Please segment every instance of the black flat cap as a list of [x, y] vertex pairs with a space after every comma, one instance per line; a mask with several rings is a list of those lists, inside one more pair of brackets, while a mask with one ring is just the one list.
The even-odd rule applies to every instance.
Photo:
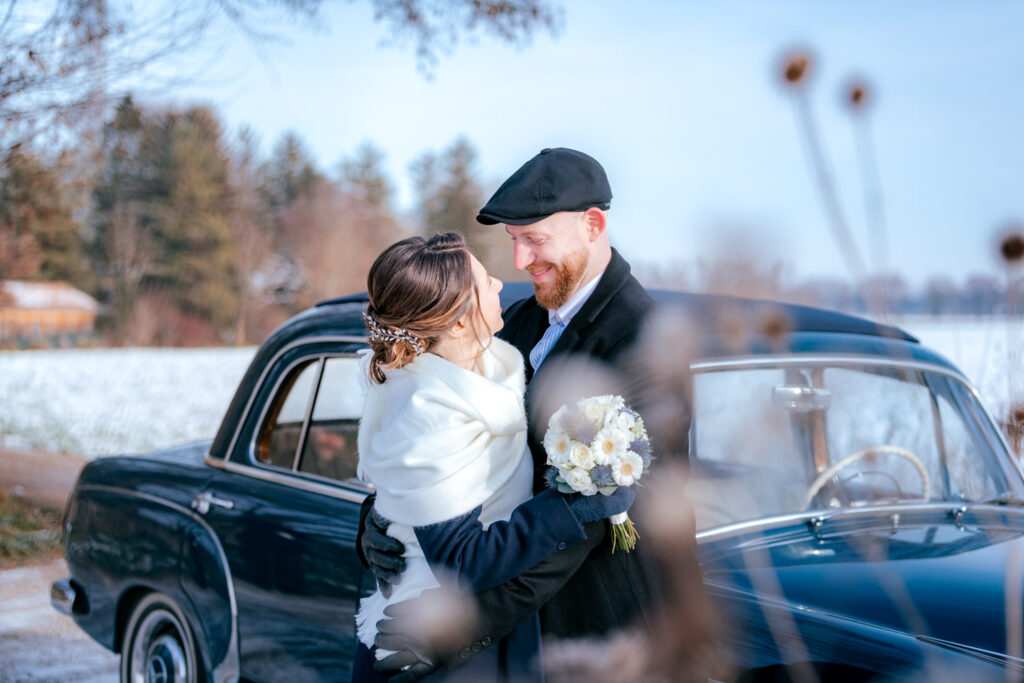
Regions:
[[502, 184], [479, 213], [477, 221], [486, 225], [498, 224], [529, 225], [560, 211], [583, 211], [594, 206], [606, 211], [609, 207], [612, 193], [605, 171], [595, 159], [584, 153], [568, 148], [546, 148], [526, 163]]

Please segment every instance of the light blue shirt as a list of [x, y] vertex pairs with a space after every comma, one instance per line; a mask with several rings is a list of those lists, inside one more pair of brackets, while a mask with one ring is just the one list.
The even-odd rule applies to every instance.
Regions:
[[549, 326], [540, 340], [530, 352], [530, 361], [532, 368], [536, 371], [560, 337], [565, 328], [586, 302], [595, 289], [603, 274], [603, 272], [578, 289], [563, 306], [553, 311], [548, 310]]

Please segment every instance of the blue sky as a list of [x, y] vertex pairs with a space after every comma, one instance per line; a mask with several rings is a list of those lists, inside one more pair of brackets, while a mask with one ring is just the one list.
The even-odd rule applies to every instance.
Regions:
[[997, 272], [993, 235], [1010, 220], [1024, 221], [1024, 4], [1009, 1], [713, 2], [566, 0], [563, 28], [555, 38], [541, 32], [522, 50], [483, 36], [473, 45], [464, 41], [438, 63], [430, 80], [417, 71], [411, 47], [387, 47], [385, 26], [374, 23], [370, 3], [357, 1], [326, 5], [317, 26], [286, 28], [287, 43], [273, 46], [266, 62], [242, 38], [215, 37], [221, 56], [201, 84], [169, 94], [178, 103], [201, 101], [215, 105], [232, 131], [247, 123], [260, 133], [267, 150], [286, 129], [298, 132], [327, 171], [368, 139], [386, 152], [388, 170], [400, 188], [398, 209], [410, 210], [407, 165], [423, 151], [445, 149], [459, 134], [468, 137], [479, 151], [479, 169], [493, 187], [544, 146], [569, 146], [588, 152], [605, 165], [615, 194], [609, 219], [613, 244], [634, 262], [689, 264], [724, 253], [738, 253], [765, 263], [785, 262], [794, 278], [848, 275], [809, 174], [791, 101], [778, 84], [780, 55], [795, 45], [810, 49], [815, 57], [811, 99], [832, 174], [860, 248], [868, 255], [868, 231], [852, 125], [839, 95], [850, 76], [863, 76], [877, 97], [870, 114], [876, 162], [883, 190], [889, 263], [915, 285], [936, 274], [962, 281], [969, 273]]

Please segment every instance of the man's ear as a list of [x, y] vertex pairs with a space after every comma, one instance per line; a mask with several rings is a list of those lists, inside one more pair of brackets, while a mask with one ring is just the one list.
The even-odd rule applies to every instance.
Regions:
[[600, 236], [604, 234], [606, 227], [606, 217], [605, 212], [595, 207], [592, 207], [583, 212], [583, 219], [587, 227], [588, 239], [592, 242], [596, 241]]

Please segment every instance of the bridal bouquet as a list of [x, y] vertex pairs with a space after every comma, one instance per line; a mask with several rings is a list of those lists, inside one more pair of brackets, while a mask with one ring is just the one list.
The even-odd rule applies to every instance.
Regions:
[[[563, 493], [577, 492], [586, 496], [598, 494], [610, 495], [620, 486], [633, 486], [650, 465], [651, 451], [649, 440], [641, 416], [630, 408], [620, 396], [605, 395], [582, 399], [571, 407], [564, 405], [551, 416], [543, 443], [550, 468], [547, 473], [548, 484]], [[635, 526], [626, 512], [610, 517], [614, 550], [620, 545], [627, 553], [635, 547], [638, 536]]]

